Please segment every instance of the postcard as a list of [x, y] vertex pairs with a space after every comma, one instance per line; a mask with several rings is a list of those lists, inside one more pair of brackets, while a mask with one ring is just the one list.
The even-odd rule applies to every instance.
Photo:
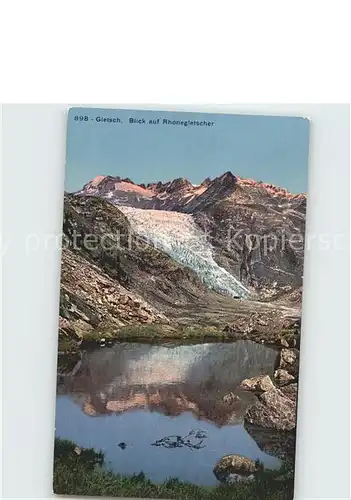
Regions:
[[301, 313], [309, 136], [309, 121], [298, 117], [86, 108], [70, 108], [68, 116], [66, 169], [63, 222], [53, 489], [55, 494], [169, 499], [293, 499], [297, 399], [298, 393]]

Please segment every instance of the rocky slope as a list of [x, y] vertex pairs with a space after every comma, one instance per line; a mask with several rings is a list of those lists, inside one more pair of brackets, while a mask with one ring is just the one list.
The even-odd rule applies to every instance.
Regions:
[[[93, 196], [104, 198], [116, 205], [152, 210], [159, 210], [191, 214], [194, 221], [203, 232], [214, 248], [213, 257], [217, 264], [226, 270], [246, 287], [272, 294], [272, 289], [276, 295], [290, 292], [302, 285], [303, 242], [305, 223], [306, 196], [302, 194], [293, 195], [284, 189], [273, 185], [236, 177], [230, 171], [212, 180], [207, 178], [198, 186], [193, 185], [186, 179], [176, 179], [167, 183], [135, 184], [129, 179], [107, 176], [99, 176], [85, 185], [76, 195]], [[156, 214], [150, 214], [150, 218], [157, 218]]]
[[94, 334], [111, 331], [124, 325], [159, 323], [168, 324], [172, 311], [194, 309], [220, 300], [221, 296], [210, 291], [191, 269], [178, 263], [166, 254], [147, 243], [134, 233], [125, 215], [116, 207], [101, 199], [89, 197], [75, 197], [68, 194], [65, 198], [63, 230], [64, 237], [61, 274], [60, 327], [61, 338], [90, 338]]
[[[213, 326], [216, 330], [216, 338], [248, 338], [248, 335], [274, 343], [280, 342], [282, 330], [294, 327], [299, 316], [299, 309], [283, 300], [274, 304], [250, 300], [236, 300], [226, 294], [216, 293], [200, 275], [209, 268], [210, 277], [214, 269], [221, 273], [218, 282], [224, 277], [231, 286], [240, 286], [237, 280], [212, 262], [208, 253], [197, 273], [179, 259], [175, 259], [165, 252], [165, 247], [155, 249], [155, 240], [148, 243], [139, 230], [135, 233], [135, 223], [126, 217], [119, 208], [98, 197], [66, 195], [65, 201], [63, 231], [64, 239], [62, 261], [60, 315], [60, 339], [65, 341], [62, 350], [69, 348], [72, 340], [76, 343], [82, 340], [97, 339], [111, 335], [115, 336], [117, 331], [128, 325], [139, 325], [160, 324], [167, 327], [171, 337], [179, 327], [192, 327], [186, 335], [194, 338], [193, 326], [199, 326], [201, 335], [206, 335], [205, 327]], [[166, 234], [167, 239], [176, 234], [177, 227], [185, 228], [188, 215], [173, 213], [176, 217], [184, 218], [178, 226], [172, 221]], [[188, 243], [180, 238], [180, 248]], [[184, 232], [180, 231], [180, 237], [184, 237]], [[178, 338], [184, 333], [177, 333]], [[195, 227], [192, 220], [190, 226]]]
[[211, 325], [216, 327], [225, 338], [249, 338], [294, 348], [299, 340], [298, 336], [284, 337], [284, 330], [299, 330], [302, 281], [302, 248], [292, 247], [285, 241], [304, 232], [306, 196], [293, 194], [271, 185], [239, 178], [228, 172], [217, 178], [204, 180], [199, 186], [194, 186], [186, 179], [176, 179], [167, 183], [135, 184], [129, 179], [107, 176], [99, 176], [87, 184], [77, 193], [65, 196], [63, 231], [64, 235], [60, 313], [60, 330], [62, 339], [83, 339], [98, 337], [127, 325], [171, 324], [173, 329], [181, 325]]

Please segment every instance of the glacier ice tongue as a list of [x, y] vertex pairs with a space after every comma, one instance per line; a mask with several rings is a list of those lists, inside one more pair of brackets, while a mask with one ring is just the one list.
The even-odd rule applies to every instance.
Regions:
[[124, 206], [118, 207], [128, 218], [132, 228], [138, 235], [158, 249], [166, 253], [176, 261], [193, 270], [208, 288], [229, 296], [245, 298], [250, 294], [249, 290], [238, 280], [227, 271], [216, 263], [213, 257], [213, 248], [206, 235], [196, 224], [191, 215], [177, 212], [157, 210], [147, 210]]

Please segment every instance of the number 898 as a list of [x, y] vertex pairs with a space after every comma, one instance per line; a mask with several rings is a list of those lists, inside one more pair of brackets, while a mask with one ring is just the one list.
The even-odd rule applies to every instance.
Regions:
[[74, 118], [75, 121], [87, 121], [89, 120], [88, 116], [76, 115]]

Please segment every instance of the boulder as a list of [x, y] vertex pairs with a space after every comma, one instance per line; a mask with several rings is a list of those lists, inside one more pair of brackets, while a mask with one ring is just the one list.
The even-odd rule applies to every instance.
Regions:
[[237, 454], [233, 454], [222, 457], [215, 467], [213, 471], [217, 479], [222, 482], [226, 482], [229, 475], [249, 476], [253, 474], [258, 470], [258, 466], [255, 461]]
[[284, 347], [289, 348], [290, 346], [288, 340], [284, 337], [282, 337], [280, 341], [281, 345]]
[[260, 395], [257, 403], [249, 408], [245, 414], [244, 420], [248, 423], [259, 427], [268, 428], [283, 431], [290, 431], [296, 428], [296, 401], [287, 396], [279, 389], [274, 388]]
[[281, 388], [281, 390], [286, 397], [297, 403], [297, 396], [298, 390], [297, 383], [292, 383]]
[[288, 333], [290, 334], [285, 334], [281, 339], [281, 344], [283, 347], [290, 348], [295, 348], [299, 349], [300, 347], [300, 337], [298, 333]]
[[128, 302], [128, 296], [126, 295], [120, 295], [119, 300], [120, 303], [124, 305], [126, 305]]
[[228, 394], [224, 395], [222, 399], [224, 403], [228, 404], [229, 405], [234, 404], [232, 403], [237, 402], [241, 401], [240, 397], [233, 393], [234, 392], [229, 392]]
[[291, 374], [289, 374], [286, 370], [282, 369], [277, 369], [274, 374], [274, 378], [279, 385], [287, 384], [293, 381], [296, 378]]
[[267, 375], [261, 375], [252, 378], [243, 380], [240, 385], [239, 388], [246, 391], [250, 391], [256, 393], [261, 394], [275, 388], [271, 378]]
[[297, 349], [293, 348], [288, 348], [290, 349], [282, 349], [280, 355], [280, 357], [279, 368], [285, 370], [290, 374], [294, 375], [294, 376], [298, 375], [299, 365], [299, 352]]

